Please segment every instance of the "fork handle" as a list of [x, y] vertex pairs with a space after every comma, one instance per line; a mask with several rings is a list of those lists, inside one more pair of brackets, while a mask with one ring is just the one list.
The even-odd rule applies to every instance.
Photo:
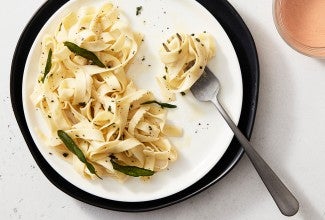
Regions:
[[263, 159], [255, 150], [251, 144], [238, 128], [227, 113], [223, 107], [220, 103], [217, 97], [215, 99], [211, 100], [223, 117], [244, 149], [248, 157], [252, 163], [265, 185], [283, 215], [288, 216], [292, 216], [296, 214], [299, 208], [299, 204], [297, 200], [293, 195], [274, 172]]

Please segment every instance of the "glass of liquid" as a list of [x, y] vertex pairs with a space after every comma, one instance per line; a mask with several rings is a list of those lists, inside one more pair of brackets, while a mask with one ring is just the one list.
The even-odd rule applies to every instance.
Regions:
[[274, 20], [277, 29], [282, 38], [286, 41], [289, 46], [301, 53], [312, 57], [321, 58], [325, 58], [325, 0], [273, 0], [273, 12]]

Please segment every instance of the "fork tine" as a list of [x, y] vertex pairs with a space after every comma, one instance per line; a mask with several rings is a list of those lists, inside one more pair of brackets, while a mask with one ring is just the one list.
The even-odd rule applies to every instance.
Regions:
[[215, 98], [219, 90], [219, 81], [209, 68], [206, 67], [203, 72], [203, 73], [200, 78], [196, 81], [190, 89], [195, 98], [201, 101], [209, 101], [214, 98]]

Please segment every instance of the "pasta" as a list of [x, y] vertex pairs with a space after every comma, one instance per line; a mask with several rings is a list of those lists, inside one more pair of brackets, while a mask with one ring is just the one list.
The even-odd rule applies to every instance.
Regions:
[[[181, 130], [173, 125], [166, 124], [167, 109], [154, 104], [142, 104], [155, 98], [151, 92], [136, 88], [135, 84], [126, 75], [127, 68], [137, 51], [142, 39], [142, 35], [131, 30], [126, 21], [122, 19], [118, 8], [108, 3], [99, 8], [90, 7], [82, 8], [76, 13], [72, 12], [63, 19], [55, 34], [43, 37], [40, 61], [40, 68], [41, 72], [31, 98], [34, 105], [41, 110], [42, 114], [50, 129], [50, 135], [47, 139], [47, 144], [60, 152], [65, 154], [79, 173], [84, 176], [93, 179], [97, 176], [110, 176], [123, 181], [129, 176], [114, 169], [110, 156], [122, 165], [143, 168], [157, 172], [166, 169], [170, 162], [177, 160], [177, 151], [167, 137], [181, 135]], [[70, 153], [57, 134], [57, 130], [63, 130], [75, 141], [87, 160], [96, 169], [96, 175], [89, 170], [77, 155]]]
[[204, 32], [204, 33], [190, 35], [181, 33], [177, 33], [173, 35], [164, 43], [160, 51], [161, 60], [165, 66], [165, 74], [161, 77], [158, 78], [158, 82], [162, 90], [164, 97], [169, 100], [175, 100], [175, 93], [179, 92], [183, 92], [189, 89], [197, 80], [202, 74], [208, 62], [215, 54], [215, 43], [212, 36]]

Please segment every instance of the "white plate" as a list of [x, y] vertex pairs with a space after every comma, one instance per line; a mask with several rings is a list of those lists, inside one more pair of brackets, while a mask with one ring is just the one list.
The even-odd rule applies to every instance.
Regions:
[[[107, 1], [101, 0], [71, 0], [52, 16], [39, 33], [30, 51], [25, 68], [23, 82], [23, 103], [26, 120], [32, 136], [40, 152], [50, 165], [65, 179], [82, 190], [103, 198], [112, 200], [130, 202], [155, 200], [174, 194], [192, 185], [206, 174], [220, 159], [230, 144], [233, 134], [212, 104], [199, 102], [189, 93], [184, 96], [178, 95], [176, 103], [178, 107], [169, 111], [168, 118], [170, 122], [183, 128], [185, 134], [180, 138], [173, 138], [172, 141], [177, 148], [179, 156], [178, 160], [170, 165], [169, 170], [157, 173], [153, 177], [149, 182], [143, 182], [137, 178], [131, 178], [123, 184], [108, 177], [103, 180], [90, 181], [80, 176], [69, 163], [54, 155], [49, 155], [50, 150], [38, 135], [37, 128], [46, 131], [45, 123], [38, 112], [32, 104], [29, 97], [33, 90], [38, 73], [38, 61], [40, 54], [40, 42], [45, 33], [53, 33], [55, 28], [59, 25], [62, 18], [71, 11], [77, 11], [80, 6], [94, 5], [98, 6]], [[135, 59], [128, 72], [129, 76], [134, 80], [138, 87], [153, 91], [158, 99], [161, 97], [159, 89], [155, 79], [164, 69], [158, 55], [158, 51], [162, 43], [171, 35], [177, 32], [192, 33], [199, 33], [205, 31], [213, 35], [216, 40], [217, 50], [216, 56], [209, 62], [208, 66], [218, 77], [222, 85], [221, 100], [233, 119], [237, 123], [241, 112], [242, 96], [242, 79], [238, 60], [234, 49], [227, 35], [219, 23], [207, 10], [194, 0], [180, 0], [176, 1], [170, 0], [157, 1], [141, 0], [119, 0], [112, 3], [118, 5], [128, 19], [133, 30], [144, 34], [145, 39], [139, 50]], [[141, 14], [136, 17], [136, 10], [137, 6], [142, 6]]]

